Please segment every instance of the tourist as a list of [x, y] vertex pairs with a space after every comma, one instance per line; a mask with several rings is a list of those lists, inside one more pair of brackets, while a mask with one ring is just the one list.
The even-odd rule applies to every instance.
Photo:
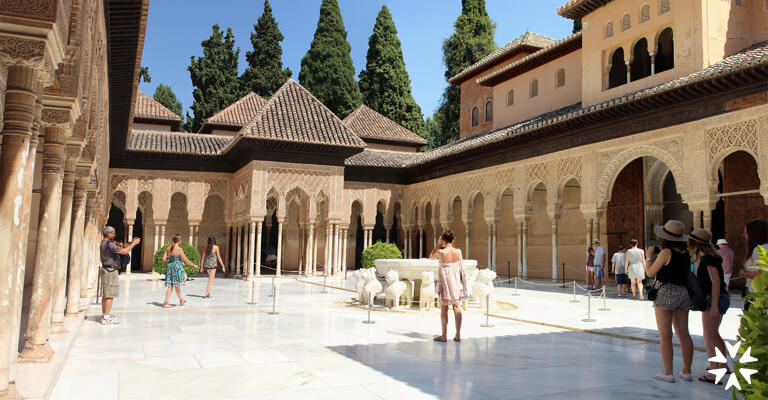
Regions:
[[188, 301], [181, 296], [180, 286], [184, 284], [185, 278], [184, 267], [184, 263], [191, 265], [195, 268], [200, 268], [188, 259], [180, 246], [181, 238], [181, 234], [174, 234], [171, 245], [166, 249], [163, 256], [163, 260], [168, 262], [166, 270], [165, 286], [167, 287], [163, 308], [171, 308], [168, 302], [172, 291], [174, 288], [179, 299], [179, 305], [182, 306]]
[[448, 308], [452, 306], [454, 313], [456, 330], [456, 334], [453, 340], [457, 342], [461, 340], [460, 334], [462, 318], [460, 303], [463, 297], [468, 293], [467, 288], [468, 282], [463, 267], [461, 251], [453, 246], [454, 236], [453, 231], [449, 230], [443, 233], [435, 247], [431, 252], [429, 258], [439, 260], [438, 278], [436, 286], [436, 293], [439, 299], [441, 310], [441, 322], [442, 334], [433, 340], [441, 343], [447, 341]]
[[593, 262], [595, 285], [593, 290], [597, 290], [601, 288], [602, 284], [602, 279], [605, 275], [605, 268], [607, 260], [607, 253], [605, 248], [600, 245], [599, 239], [595, 238], [593, 241], [594, 254], [594, 258]]
[[730, 278], [731, 278], [735, 253], [728, 245], [726, 239], [718, 239], [717, 241], [718, 253], [723, 261], [724, 282], [726, 286], [726, 289], [729, 289]]
[[663, 370], [652, 375], [654, 379], [674, 383], [672, 331], [673, 326], [680, 343], [684, 366], [678, 376], [683, 380], [691, 381], [691, 366], [693, 354], [693, 344], [688, 329], [688, 315], [691, 304], [691, 300], [686, 287], [687, 283], [687, 274], [690, 268], [690, 256], [687, 249], [688, 236], [684, 233], [686, 229], [684, 223], [676, 220], [670, 220], [663, 226], [654, 226], [654, 234], [663, 241], [663, 249], [650, 267], [646, 266], [646, 272], [649, 277], [657, 276], [657, 285], [655, 289], [655, 298], [651, 292], [657, 326], [659, 331], [662, 357], [664, 366]]
[[[763, 271], [756, 267], [759, 263], [759, 259], [758, 246], [762, 247], [768, 250], [768, 222], [761, 220], [753, 220], [746, 224], [744, 236], [747, 241], [747, 258], [744, 264], [744, 270], [740, 271], [740, 276], [746, 278], [746, 291], [751, 293], [755, 290], [752, 287], [752, 280]], [[748, 299], [744, 304], [744, 310], [748, 310], [750, 303]]]
[[[706, 351], [709, 359], [716, 356], [715, 348], [719, 348], [722, 354], [726, 354], [725, 344], [719, 333], [719, 327], [723, 316], [726, 312], [730, 304], [730, 298], [727, 292], [724, 279], [723, 260], [711, 243], [712, 233], [702, 228], [698, 228], [689, 234], [688, 248], [694, 262], [698, 263], [696, 275], [703, 294], [706, 297], [702, 314], [702, 322]], [[715, 384], [716, 379], [715, 375], [708, 372], [698, 379], [701, 381]], [[723, 368], [727, 368], [726, 364], [710, 362], [708, 370]]]
[[638, 247], [638, 240], [632, 238], [630, 241], [631, 248], [627, 251], [626, 258], [626, 266], [628, 277], [631, 283], [631, 287], [633, 294], [633, 300], [644, 300], [643, 289], [643, 281], [645, 278], [645, 252]]
[[626, 271], [626, 258], [625, 247], [620, 244], [616, 253], [612, 257], [612, 263], [611, 270], [615, 275], [617, 287], [618, 297], [622, 297], [628, 293], [628, 286], [629, 280]]
[[124, 248], [114, 242], [115, 230], [112, 226], [105, 226], [102, 231], [103, 239], [100, 244], [100, 258], [101, 262], [100, 275], [102, 290], [102, 317], [100, 321], [102, 325], [110, 325], [119, 324], [119, 320], [110, 314], [114, 298], [119, 296], [119, 283], [120, 255], [129, 255], [132, 249], [140, 243], [140, 238], [134, 237], [130, 245]]
[[593, 290], [594, 280], [594, 250], [591, 246], [588, 249], [588, 256], [586, 266], [586, 276], [587, 290]]
[[[210, 299], [210, 291], [216, 274], [216, 270], [219, 264], [222, 266], [222, 271], [226, 273], [226, 268], [224, 263], [220, 256], [219, 246], [216, 243], [215, 235], [210, 235], [208, 238], [207, 245], [202, 255], [203, 265], [204, 268], [208, 274], [208, 281], [204, 298]], [[199, 270], [202, 272], [203, 268]]]

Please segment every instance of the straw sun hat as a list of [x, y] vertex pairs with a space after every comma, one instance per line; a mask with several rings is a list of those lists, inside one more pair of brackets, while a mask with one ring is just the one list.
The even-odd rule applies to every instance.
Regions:
[[664, 240], [671, 241], [684, 242], [688, 240], [688, 235], [684, 233], [686, 231], [686, 227], [684, 223], [680, 221], [676, 220], [670, 220], [662, 226], [654, 226], [654, 232], [657, 237]]
[[708, 230], [701, 228], [696, 228], [688, 235], [690, 239], [696, 242], [704, 244], [711, 244], [712, 234]]

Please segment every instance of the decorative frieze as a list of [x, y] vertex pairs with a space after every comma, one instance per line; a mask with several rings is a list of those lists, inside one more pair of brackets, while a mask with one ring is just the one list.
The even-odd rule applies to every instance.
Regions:
[[757, 119], [749, 119], [730, 124], [712, 128], [706, 130], [706, 141], [708, 157], [710, 162], [722, 156], [723, 152], [729, 152], [734, 149], [748, 150], [754, 155], [758, 154], [757, 124]]

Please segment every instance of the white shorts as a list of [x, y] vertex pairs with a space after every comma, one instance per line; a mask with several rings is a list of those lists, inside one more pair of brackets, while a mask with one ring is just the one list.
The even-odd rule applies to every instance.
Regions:
[[724, 274], [724, 281], [727, 287], [729, 284], [729, 282], [732, 274]]

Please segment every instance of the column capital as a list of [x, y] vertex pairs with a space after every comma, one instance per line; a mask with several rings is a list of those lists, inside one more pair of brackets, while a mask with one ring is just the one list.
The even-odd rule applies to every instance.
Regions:
[[55, 51], [54, 46], [49, 46], [46, 39], [24, 35], [4, 34], [0, 36], [0, 64], [4, 64], [8, 67], [22, 67], [32, 69], [35, 73], [35, 79], [39, 81], [43, 87], [50, 86], [54, 81], [56, 67], [63, 58], [63, 53]]

